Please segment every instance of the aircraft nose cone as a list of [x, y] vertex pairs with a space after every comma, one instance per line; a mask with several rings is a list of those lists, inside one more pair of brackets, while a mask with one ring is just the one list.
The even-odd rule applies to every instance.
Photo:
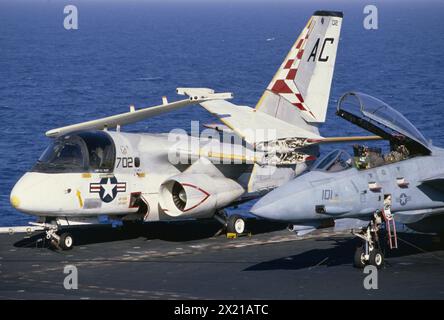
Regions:
[[10, 198], [10, 202], [13, 207], [17, 209], [19, 209], [20, 205], [20, 198], [15, 194], [11, 193]]
[[272, 194], [269, 194], [265, 196], [256, 203], [251, 209], [251, 213], [261, 218], [273, 220], [285, 220], [285, 213], [287, 210], [285, 201], [280, 197], [276, 197], [276, 193]]
[[16, 183], [10, 194], [10, 202], [12, 206], [13, 207], [19, 210], [21, 209], [21, 205], [23, 205], [23, 201], [22, 197], [24, 193], [24, 187], [22, 182], [21, 182], [23, 178]]
[[300, 221], [315, 218], [314, 211], [315, 206], [313, 201], [312, 188], [308, 188], [305, 180], [301, 178], [298, 180], [294, 180], [272, 191], [259, 200], [251, 209], [251, 213], [259, 217], [272, 220], [290, 222]]
[[262, 201], [265, 199], [261, 199], [254, 205], [253, 206], [250, 210], [251, 213], [259, 217], [267, 219], [273, 219], [274, 213], [275, 211], [276, 213], [276, 208], [273, 208], [273, 205], [269, 203]]
[[25, 183], [23, 183], [23, 179], [22, 177], [15, 185], [11, 192], [10, 197], [10, 202], [12, 206], [13, 207], [18, 210], [22, 211], [28, 209], [26, 205], [26, 201], [24, 201], [26, 197], [26, 190], [27, 188]]
[[46, 180], [43, 176], [36, 175], [32, 173], [26, 173], [15, 185], [11, 192], [10, 197], [10, 202], [13, 207], [18, 210], [22, 212], [29, 213], [33, 213], [38, 205], [42, 199], [39, 199], [37, 192], [44, 192], [47, 188], [41, 184]]
[[20, 178], [12, 190], [10, 196], [11, 205], [18, 210], [24, 213], [32, 215], [61, 215], [66, 213], [75, 214], [83, 208], [83, 199], [79, 190], [75, 191], [83, 181], [81, 177], [77, 175], [55, 174], [50, 174], [34, 172], [28, 172]]

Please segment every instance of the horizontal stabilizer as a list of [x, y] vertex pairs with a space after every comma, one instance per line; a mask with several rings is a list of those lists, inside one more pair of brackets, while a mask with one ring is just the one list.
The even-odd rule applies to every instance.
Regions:
[[268, 141], [286, 138], [305, 138], [323, 140], [322, 136], [274, 117], [262, 112], [256, 112], [256, 110], [247, 106], [242, 106], [236, 105], [224, 100], [214, 100], [201, 103], [204, 108], [215, 116], [219, 118], [221, 122], [234, 131], [238, 135], [243, 138], [247, 142], [253, 145], [264, 141]]

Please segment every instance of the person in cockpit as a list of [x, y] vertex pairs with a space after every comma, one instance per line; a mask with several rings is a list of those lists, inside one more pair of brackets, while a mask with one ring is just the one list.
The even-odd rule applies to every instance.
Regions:
[[396, 162], [401, 161], [408, 158], [410, 154], [409, 151], [405, 145], [401, 144], [402, 145], [393, 145], [392, 147], [392, 151], [386, 155], [385, 154], [384, 159], [385, 163], [392, 163]]
[[90, 158], [90, 165], [92, 168], [99, 169], [101, 168], [103, 160], [103, 149], [99, 147], [97, 147], [91, 151]]
[[361, 169], [368, 169], [380, 166], [384, 164], [384, 159], [380, 148], [371, 148], [367, 146], [359, 145], [354, 145], [353, 147], [354, 151], [356, 168]]

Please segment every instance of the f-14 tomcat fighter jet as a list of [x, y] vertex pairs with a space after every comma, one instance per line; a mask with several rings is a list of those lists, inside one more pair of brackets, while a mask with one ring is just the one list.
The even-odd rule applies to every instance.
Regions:
[[[39, 217], [37, 226], [45, 229], [49, 238], [64, 250], [73, 247], [73, 238], [66, 228], [89, 222], [103, 215], [114, 219], [151, 221], [214, 217], [226, 224], [230, 232], [242, 233], [246, 223], [238, 216], [228, 218], [223, 215], [223, 209], [257, 197], [289, 180], [304, 170], [318, 152], [317, 143], [332, 140], [319, 136], [318, 125], [325, 120], [342, 20], [342, 12], [317, 11], [310, 19], [260, 99], [255, 108], [235, 105], [226, 100], [232, 97], [231, 93], [217, 93], [207, 88], [178, 88], [176, 93], [189, 96], [185, 99], [170, 103], [164, 98], [163, 105], [137, 110], [131, 108], [130, 112], [50, 130], [45, 134], [53, 140], [30, 172], [26, 173], [13, 188], [10, 198], [12, 205], [18, 210]], [[223, 124], [208, 126], [240, 138], [240, 143], [234, 144], [215, 139], [176, 134], [138, 134], [121, 132], [122, 126], [187, 106], [192, 104], [199, 104], [220, 119]], [[172, 157], [181, 161], [171, 161]]]
[[433, 146], [405, 117], [382, 101], [362, 93], [351, 92], [342, 96], [338, 104], [337, 115], [389, 141], [391, 150], [384, 155], [381, 149], [355, 145], [353, 157], [343, 150], [334, 150], [317, 161], [309, 171], [269, 193], [257, 202], [251, 210], [255, 215], [270, 219], [289, 222], [291, 231], [301, 234], [310, 232], [316, 229], [334, 226], [335, 230], [358, 229], [356, 235], [364, 240], [364, 246], [357, 248], [354, 261], [356, 267], [364, 267], [367, 263], [380, 267], [384, 259], [378, 239], [378, 229], [384, 222], [389, 233], [387, 239], [391, 248], [396, 247], [396, 226], [393, 220], [407, 225], [411, 229], [422, 232], [442, 233], [444, 229], [444, 149]]

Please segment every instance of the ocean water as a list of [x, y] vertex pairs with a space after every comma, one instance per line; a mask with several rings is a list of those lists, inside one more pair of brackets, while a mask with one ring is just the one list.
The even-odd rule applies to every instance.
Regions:
[[[260, 96], [313, 11], [320, 9], [342, 10], [345, 14], [339, 47], [327, 123], [321, 129], [322, 135], [331, 136], [363, 133], [334, 115], [335, 104], [342, 93], [351, 90], [363, 91], [381, 98], [403, 113], [436, 145], [444, 146], [444, 69], [443, 57], [444, 5], [443, 1], [394, 1], [376, 2], [379, 13], [379, 29], [370, 31], [363, 28], [365, 1], [259, 1], [197, 2], [173, 1], [162, 2], [140, 1], [24, 1], [2, 0], [0, 6], [0, 226], [22, 224], [33, 219], [14, 210], [9, 204], [9, 194], [14, 184], [33, 164], [49, 142], [43, 132], [53, 128], [126, 111], [131, 103], [139, 107], [160, 104], [162, 95], [175, 99], [175, 88], [181, 86], [211, 87], [217, 90], [235, 92], [235, 103], [254, 106]], [[195, 106], [125, 127], [126, 131], [165, 132], [177, 127], [189, 129], [191, 120], [199, 120], [203, 123], [214, 122], [214, 118], [198, 106]], [[79, 11], [79, 30], [68, 31], [63, 28], [63, 6], [75, 3]], [[244, 205], [239, 210], [246, 212], [249, 205]], [[333, 146], [321, 149], [326, 151]]]

